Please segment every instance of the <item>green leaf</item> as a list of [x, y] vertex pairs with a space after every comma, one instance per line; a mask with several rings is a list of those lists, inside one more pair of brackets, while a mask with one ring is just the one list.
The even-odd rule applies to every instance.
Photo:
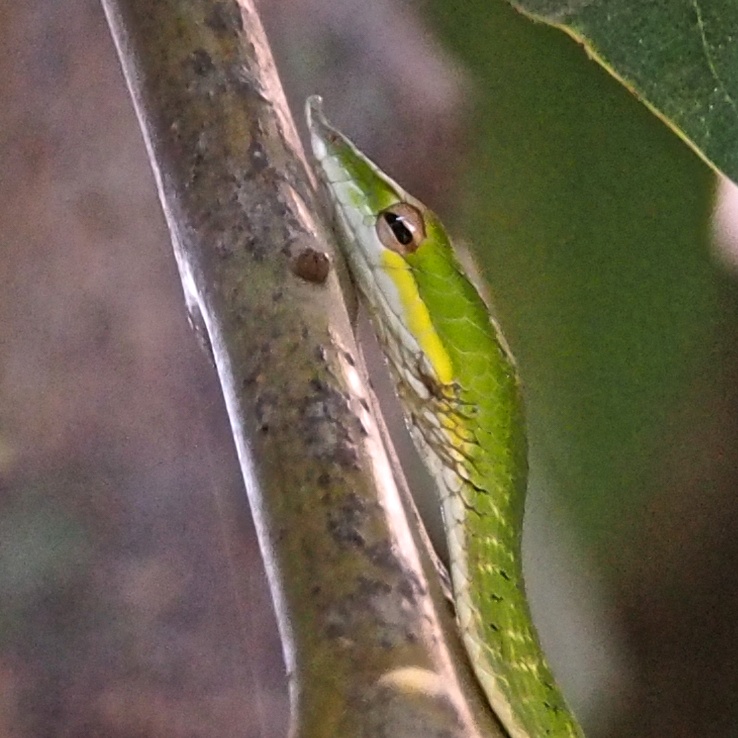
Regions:
[[562, 28], [584, 44], [591, 54], [690, 143], [706, 160], [733, 180], [738, 181], [738, 26], [738, 4], [731, 0], [525, 0], [511, 3], [521, 11]]

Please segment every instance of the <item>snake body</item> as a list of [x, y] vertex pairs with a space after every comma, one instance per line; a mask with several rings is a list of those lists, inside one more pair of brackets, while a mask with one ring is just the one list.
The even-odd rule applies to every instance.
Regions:
[[584, 737], [543, 656], [525, 595], [521, 559], [521, 538], [527, 474], [525, 427], [516, 365], [486, 305], [456, 259], [450, 239], [436, 215], [389, 178], [323, 117], [320, 98], [312, 97], [307, 100], [307, 116], [318, 173], [328, 192], [343, 251], [387, 358], [412, 438], [437, 486], [446, 530], [457, 622], [474, 671], [491, 706], [511, 738], [555, 738]]

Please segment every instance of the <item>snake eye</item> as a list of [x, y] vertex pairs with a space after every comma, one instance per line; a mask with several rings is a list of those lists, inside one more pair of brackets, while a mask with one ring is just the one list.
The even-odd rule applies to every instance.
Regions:
[[387, 208], [378, 215], [376, 226], [378, 237], [384, 246], [403, 255], [415, 252], [425, 239], [426, 235], [422, 213], [414, 206], [401, 202]]

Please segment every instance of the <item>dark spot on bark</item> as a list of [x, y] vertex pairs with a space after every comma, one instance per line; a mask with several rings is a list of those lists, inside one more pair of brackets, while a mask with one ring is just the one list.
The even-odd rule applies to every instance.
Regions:
[[223, 33], [234, 30], [243, 31], [243, 19], [237, 3], [232, 0], [229, 2], [217, 2], [213, 3], [211, 11], [208, 15], [205, 20], [206, 25], [212, 30], [217, 33]]
[[334, 458], [337, 463], [342, 466], [348, 468], [358, 468], [358, 456], [354, 447], [342, 446], [336, 450]]
[[350, 352], [344, 351], [343, 354], [344, 358], [349, 365], [349, 366], [354, 367], [355, 367], [355, 361]]
[[328, 623], [325, 629], [325, 634], [328, 638], [332, 639], [336, 639], [343, 636], [344, 630], [345, 630], [342, 623], [335, 621], [333, 621]]
[[359, 576], [358, 579], [358, 587], [357, 587], [359, 594], [365, 596], [388, 595], [392, 593], [392, 587], [388, 583], [384, 582], [364, 576]]
[[425, 588], [421, 581], [413, 571], [403, 567], [390, 543], [386, 541], [382, 541], [367, 548], [367, 554], [371, 563], [383, 570], [402, 574], [398, 588], [401, 595], [410, 600], [414, 600], [417, 595], [425, 594]]
[[333, 462], [345, 468], [358, 468], [358, 458], [357, 439], [360, 432], [357, 426], [356, 417], [351, 411], [349, 400], [341, 391], [318, 378], [312, 378], [309, 383], [310, 392], [302, 409], [302, 427], [307, 451], [314, 457]]
[[278, 404], [275, 395], [271, 392], [265, 392], [257, 397], [255, 405], [255, 413], [260, 432], [267, 434], [269, 432], [270, 426], [274, 419]]
[[269, 168], [269, 164], [265, 149], [259, 141], [252, 141], [252, 142], [248, 150], [248, 155], [251, 162], [253, 174], [257, 174], [260, 173]]
[[190, 65], [192, 69], [197, 76], [204, 76], [212, 72], [215, 68], [211, 57], [207, 51], [203, 49], [197, 49], [192, 52], [189, 58]]
[[328, 532], [337, 543], [345, 545], [363, 547], [367, 542], [361, 529], [367, 519], [366, 502], [356, 494], [350, 493], [345, 498], [342, 503], [328, 513]]
[[371, 562], [380, 569], [391, 570], [397, 568], [397, 563], [393, 553], [391, 545], [384, 541], [373, 545], [367, 549], [367, 553]]
[[[396, 585], [369, 576], [359, 575], [350, 594], [326, 609], [324, 619], [324, 632], [330, 637], [339, 637], [353, 633], [366, 622], [367, 613], [371, 613], [370, 617], [373, 623], [372, 632], [379, 646], [387, 649], [397, 647], [398, 644], [416, 642], [418, 637], [413, 620], [409, 615], [411, 608], [407, 607], [405, 598], [398, 593]], [[402, 567], [395, 566], [398, 571]]]
[[365, 545], [365, 539], [361, 532], [350, 527], [347, 522], [337, 517], [329, 518], [328, 525], [328, 530], [332, 538], [339, 544], [360, 548]]
[[330, 269], [330, 260], [326, 253], [310, 248], [305, 248], [291, 261], [291, 270], [297, 276], [306, 281], [318, 284], [324, 283], [328, 276]]
[[407, 570], [405, 572], [405, 578], [401, 580], [398, 586], [398, 590], [402, 596], [411, 601], [415, 601], [417, 594], [423, 594], [423, 588], [421, 585], [414, 572]]

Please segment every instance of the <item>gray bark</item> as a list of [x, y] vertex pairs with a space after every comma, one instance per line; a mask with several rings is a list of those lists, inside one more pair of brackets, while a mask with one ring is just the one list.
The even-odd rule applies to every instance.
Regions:
[[384, 446], [336, 275], [337, 258], [327, 235], [259, 19], [248, 0], [102, 0], [149, 151], [190, 313], [209, 343], [221, 383], [275, 605], [289, 677], [292, 713], [290, 734], [298, 738], [370, 736], [502, 736], [471, 677], [417, 520], [408, 514]]

